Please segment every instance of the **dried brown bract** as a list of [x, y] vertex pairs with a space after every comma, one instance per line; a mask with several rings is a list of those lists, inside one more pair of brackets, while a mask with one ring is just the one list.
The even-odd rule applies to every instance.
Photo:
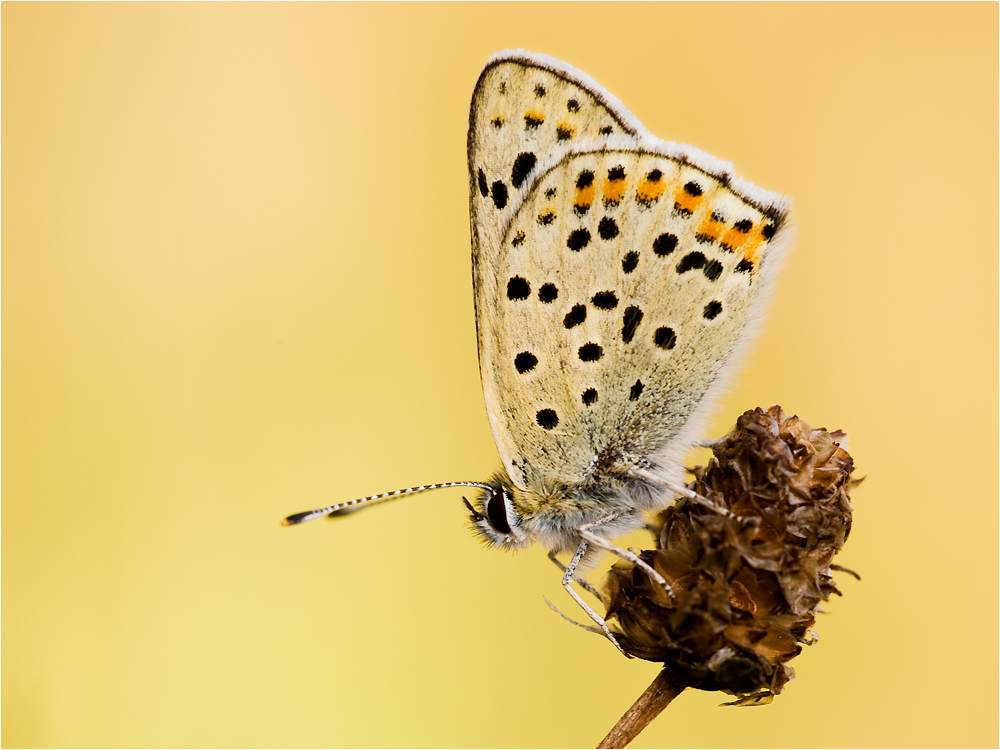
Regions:
[[707, 690], [721, 690], [741, 697], [737, 705], [759, 704], [780, 691], [793, 673], [786, 663], [808, 645], [818, 603], [839, 592], [830, 574], [832, 559], [845, 543], [851, 524], [850, 488], [853, 459], [841, 445], [847, 441], [844, 433], [815, 430], [797, 416], [787, 417], [779, 406], [745, 412], [732, 432], [713, 446], [714, 456], [708, 467], [697, 467], [691, 489], [731, 513], [725, 514], [686, 499], [658, 515], [654, 528], [658, 549], [643, 551], [640, 556], [671, 584], [673, 598], [632, 563], [617, 562], [605, 583], [608, 605], [607, 619], [616, 623], [620, 645], [631, 655], [665, 664], [676, 683]]

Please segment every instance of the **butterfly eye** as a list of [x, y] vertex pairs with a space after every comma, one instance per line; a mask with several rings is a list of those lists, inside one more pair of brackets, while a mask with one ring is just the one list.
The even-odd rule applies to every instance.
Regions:
[[504, 492], [502, 489], [494, 489], [486, 506], [486, 514], [490, 523], [498, 532], [506, 534], [512, 533], [506, 515]]

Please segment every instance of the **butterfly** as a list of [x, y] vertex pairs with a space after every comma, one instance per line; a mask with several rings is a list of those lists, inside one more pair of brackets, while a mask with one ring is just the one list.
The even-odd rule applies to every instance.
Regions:
[[[471, 102], [467, 143], [475, 309], [480, 365], [486, 408], [502, 465], [489, 481], [424, 485], [354, 500], [287, 517], [286, 526], [429, 489], [464, 486], [481, 490], [469, 507], [472, 526], [488, 544], [513, 551], [540, 542], [564, 571], [563, 586], [614, 643], [614, 637], [602, 618], [572, 589], [578, 567], [606, 551], [642, 566], [669, 591], [668, 583], [633, 553], [610, 540], [644, 525], [644, 513], [663, 509], [679, 496], [692, 497], [684, 482], [683, 456], [695, 444], [698, 428], [761, 321], [779, 261], [789, 241], [787, 199], [735, 177], [732, 165], [691, 147], [657, 139], [616, 98], [587, 75], [550, 56], [518, 50], [494, 53], [479, 76]], [[572, 552], [569, 565], [558, 563], [556, 552]]]

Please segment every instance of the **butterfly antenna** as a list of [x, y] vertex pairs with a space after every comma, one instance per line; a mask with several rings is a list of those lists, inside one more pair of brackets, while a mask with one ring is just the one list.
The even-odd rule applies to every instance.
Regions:
[[488, 490], [492, 489], [490, 485], [479, 482], [448, 482], [443, 483], [423, 485], [356, 499], [318, 509], [293, 514], [285, 518], [282, 522], [283, 526], [297, 525], [312, 520], [356, 508], [365, 504], [391, 500], [407, 495], [437, 489], [455, 487], [475, 487]]

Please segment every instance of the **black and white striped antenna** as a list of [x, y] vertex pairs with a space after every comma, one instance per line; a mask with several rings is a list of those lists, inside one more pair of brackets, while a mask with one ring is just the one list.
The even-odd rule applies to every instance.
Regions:
[[436, 489], [455, 487], [475, 487], [487, 490], [493, 489], [490, 485], [480, 482], [446, 482], [448, 483], [431, 484], [408, 488], [356, 499], [314, 510], [306, 511], [290, 515], [282, 521], [282, 525], [287, 526], [297, 525], [312, 520], [345, 511], [355, 509], [359, 506], [370, 503], [374, 503], [396, 499], [402, 496]]

